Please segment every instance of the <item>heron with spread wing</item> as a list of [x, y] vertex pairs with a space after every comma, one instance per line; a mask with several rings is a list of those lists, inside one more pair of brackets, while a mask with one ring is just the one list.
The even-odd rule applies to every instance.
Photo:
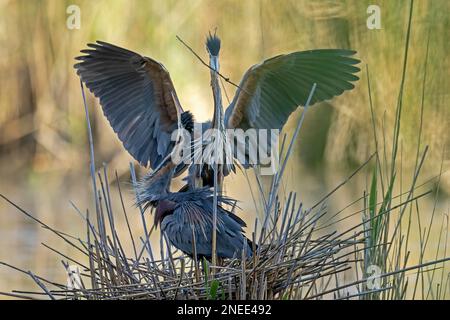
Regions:
[[[219, 57], [221, 42], [217, 35], [210, 34], [206, 41], [214, 102], [214, 113], [211, 121], [202, 125], [203, 134], [209, 127], [219, 133], [212, 146], [211, 138], [202, 140], [201, 145], [202, 150], [223, 150], [225, 163], [218, 163], [216, 167], [209, 164], [192, 165], [189, 174], [190, 186], [194, 188], [213, 185], [215, 168], [220, 191], [224, 176], [228, 175], [233, 167], [235, 151], [230, 148], [231, 142], [225, 133], [226, 129], [282, 129], [292, 112], [305, 104], [313, 84], [317, 85], [309, 105], [333, 98], [355, 87], [352, 83], [360, 79], [355, 75], [360, 69], [356, 66], [360, 61], [354, 58], [355, 51], [343, 49], [325, 49], [296, 52], [275, 56], [251, 67], [244, 75], [228, 108], [224, 112], [219, 81]], [[81, 50], [84, 55], [76, 58], [80, 62], [75, 65], [78, 75], [93, 94], [99, 98], [104, 114], [126, 149], [140, 164], [154, 169], [162, 165], [173, 150], [175, 143], [171, 138], [172, 131], [179, 128], [180, 122], [189, 123], [193, 116], [182, 108], [169, 73], [161, 63], [128, 50], [102, 41], [98, 41], [94, 44], [88, 44], [89, 49]], [[178, 175], [189, 165], [185, 161], [176, 167], [174, 176]]]

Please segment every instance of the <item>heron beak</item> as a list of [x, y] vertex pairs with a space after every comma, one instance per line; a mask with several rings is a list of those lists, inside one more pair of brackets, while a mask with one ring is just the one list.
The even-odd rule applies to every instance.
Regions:
[[210, 66], [214, 71], [219, 72], [219, 61], [218, 56], [210, 55]]

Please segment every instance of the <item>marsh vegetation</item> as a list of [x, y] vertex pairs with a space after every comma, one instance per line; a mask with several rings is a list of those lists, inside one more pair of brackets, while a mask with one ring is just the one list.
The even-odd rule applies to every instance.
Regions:
[[[448, 56], [448, 1], [382, 1], [382, 30], [366, 29], [367, 1], [316, 2], [286, 1], [281, 6], [265, 0], [244, 2], [168, 1], [164, 3], [81, 2], [82, 22], [80, 30], [68, 30], [65, 25], [67, 3], [54, 1], [34, 2], [5, 2], [0, 5], [0, 52], [4, 58], [0, 62], [0, 192], [4, 197], [0, 203], [0, 291], [22, 297], [47, 298], [231, 298], [304, 299], [336, 298], [389, 299], [448, 299], [450, 290], [448, 258], [449, 159]], [[254, 173], [241, 174], [225, 184], [226, 193], [240, 200], [238, 212], [248, 222], [247, 234], [261, 243], [253, 259], [244, 263], [234, 260], [217, 269], [213, 279], [209, 263], [190, 259], [170, 250], [157, 232], [147, 237], [149, 219], [133, 206], [133, 167], [92, 97], [87, 97], [94, 144], [94, 174], [89, 171], [90, 156], [85, 114], [78, 79], [73, 70], [73, 59], [89, 40], [104, 39], [157, 58], [170, 70], [184, 107], [206, 118], [211, 113], [208, 72], [175, 38], [178, 33], [198, 52], [203, 52], [204, 35], [213, 27], [219, 28], [226, 45], [223, 49], [221, 71], [237, 82], [248, 66], [277, 53], [323, 47], [354, 48], [363, 62], [360, 80], [355, 90], [328, 103], [322, 103], [307, 111], [297, 139], [291, 140], [302, 114], [301, 110], [291, 118], [285, 130], [287, 134], [282, 153], [287, 161], [281, 172], [272, 177], [261, 177]], [[67, 269], [79, 265], [82, 282], [77, 290], [67, 289]], [[96, 179], [99, 192], [92, 192], [92, 178]], [[228, 98], [235, 88], [225, 86]], [[135, 168], [138, 176], [145, 172]]]

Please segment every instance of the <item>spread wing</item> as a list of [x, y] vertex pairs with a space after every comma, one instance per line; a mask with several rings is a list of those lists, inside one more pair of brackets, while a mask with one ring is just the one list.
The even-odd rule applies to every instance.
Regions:
[[170, 75], [163, 65], [152, 59], [108, 43], [97, 41], [96, 44], [88, 44], [89, 49], [80, 51], [86, 55], [75, 58], [81, 62], [74, 66], [81, 79], [93, 94], [99, 98], [104, 114], [126, 149], [141, 165], [156, 168], [168, 153], [172, 150], [171, 133], [177, 128], [179, 113], [178, 107], [179, 103]]
[[314, 83], [318, 84], [312, 99], [311, 104], [330, 99], [341, 94], [346, 90], [354, 88], [352, 82], [360, 79], [355, 75], [360, 69], [354, 66], [361, 61], [351, 57], [355, 54], [355, 51], [335, 49], [321, 49], [276, 56], [251, 67], [245, 74], [232, 102], [225, 112], [225, 123], [228, 128], [236, 128], [281, 129], [292, 112], [299, 106], [305, 104], [310, 91]]

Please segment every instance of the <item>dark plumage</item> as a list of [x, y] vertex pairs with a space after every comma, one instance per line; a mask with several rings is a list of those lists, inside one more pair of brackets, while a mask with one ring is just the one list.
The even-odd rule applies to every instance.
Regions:
[[102, 41], [87, 46], [91, 49], [81, 50], [85, 55], [77, 57], [80, 62], [74, 66], [78, 74], [87, 87], [100, 101], [104, 114], [126, 149], [141, 165], [156, 168], [171, 151], [174, 144], [171, 140], [171, 134], [177, 128], [179, 113], [177, 106], [179, 102], [169, 74], [163, 65], [152, 59]]
[[181, 124], [184, 129], [191, 133], [193, 132], [194, 124], [194, 118], [191, 112], [187, 111], [186, 111], [181, 114]]
[[220, 51], [221, 43], [221, 41], [217, 36], [215, 32], [213, 35], [210, 33], [209, 34], [206, 41], [206, 46], [207, 50], [210, 54], [214, 56], [218, 56]]
[[[156, 208], [158, 218], [155, 222], [160, 223], [161, 229], [167, 236], [171, 244], [186, 254], [193, 256], [194, 251], [193, 244], [193, 232], [195, 236], [197, 257], [211, 259], [212, 245], [213, 217], [213, 191], [207, 188], [178, 193], [170, 193], [159, 202]], [[223, 205], [227, 205], [231, 204], [232, 200], [218, 196], [218, 202], [219, 204], [217, 212], [217, 245], [216, 249], [218, 258], [241, 258], [243, 248], [248, 258], [252, 255], [252, 249], [249, 240], [243, 235], [243, 229], [246, 225], [244, 221], [224, 208]]]
[[[204, 257], [210, 260], [212, 251], [213, 211], [213, 191], [209, 188], [188, 189], [184, 188], [183, 192], [169, 192], [169, 186], [175, 166], [170, 161], [166, 166], [162, 167], [156, 172], [146, 176], [140, 183], [137, 192], [137, 202], [145, 208], [155, 207], [154, 226], [160, 225], [161, 231], [164, 232], [171, 244], [189, 256], [194, 254], [193, 240], [194, 236], [196, 245], [195, 251], [198, 258]], [[247, 257], [252, 255], [251, 242], [245, 237], [243, 229], [246, 225], [244, 221], [223, 207], [234, 204], [234, 200], [218, 195], [217, 222], [217, 244], [216, 249], [218, 258], [241, 258], [243, 248]]]

